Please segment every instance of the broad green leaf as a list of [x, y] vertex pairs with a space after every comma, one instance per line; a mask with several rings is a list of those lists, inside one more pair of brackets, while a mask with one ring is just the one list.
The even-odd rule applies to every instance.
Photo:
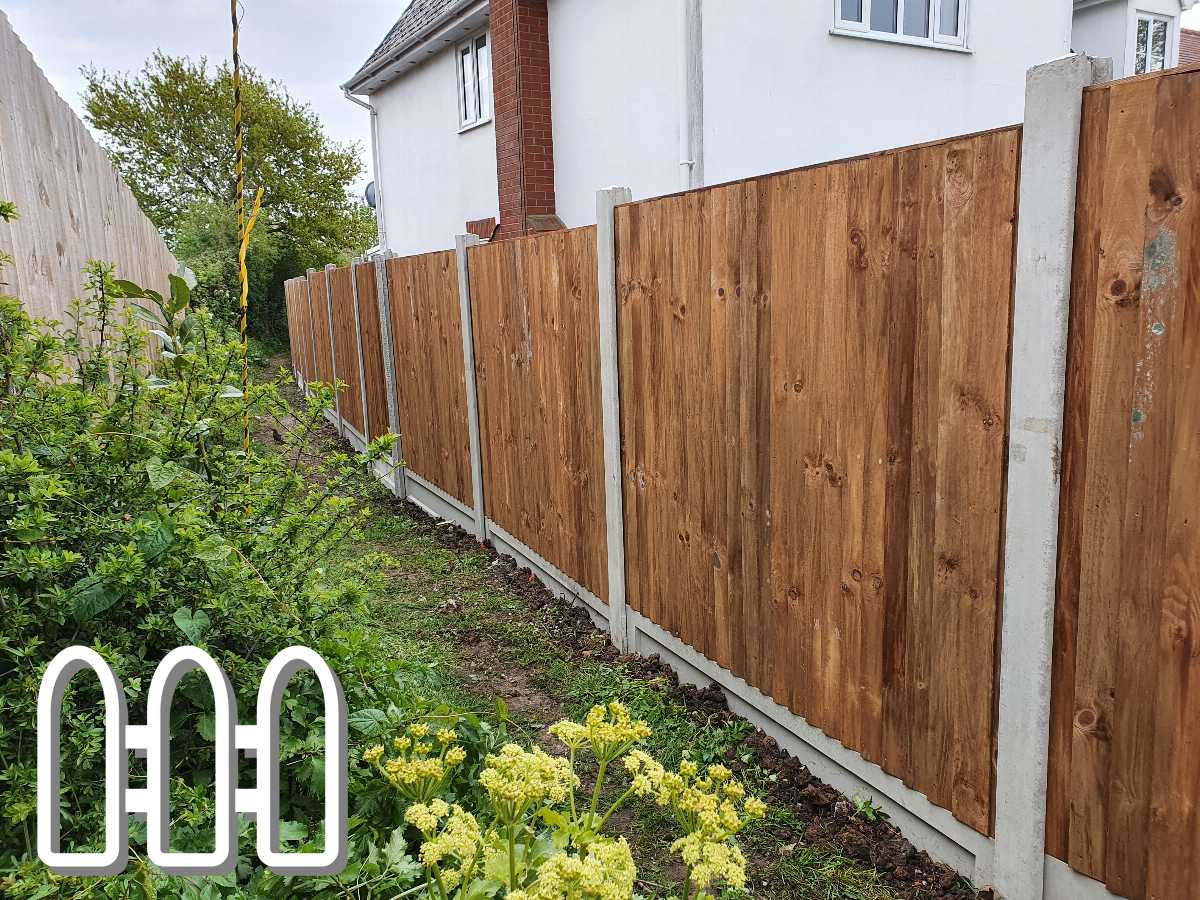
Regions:
[[113, 283], [118, 295], [125, 298], [143, 298], [147, 297], [147, 292], [141, 287], [135, 283], [127, 280], [120, 279], [116, 279]]
[[171, 462], [165, 462], [157, 457], [152, 457], [145, 462], [145, 468], [151, 488], [157, 491], [163, 490], [177, 479], [182, 471], [179, 466]]
[[111, 588], [103, 578], [93, 575], [80, 580], [74, 587], [75, 593], [74, 615], [77, 621], [84, 622], [89, 620], [109, 609], [120, 599], [120, 594]]
[[215, 720], [212, 714], [207, 713], [200, 716], [197, 722], [197, 731], [201, 738], [207, 741], [215, 741]]
[[154, 560], [166, 550], [174, 541], [174, 534], [168, 523], [157, 517], [147, 517], [142, 520], [146, 525], [148, 530], [138, 538], [137, 545], [139, 552], [149, 560]]
[[192, 644], [198, 644], [211, 625], [211, 621], [208, 615], [202, 610], [192, 611], [185, 608], [177, 609], [172, 617], [175, 624], [188, 638]]
[[387, 721], [387, 714], [381, 709], [363, 709], [350, 714], [347, 719], [349, 727], [369, 737], [379, 734], [383, 729]]
[[191, 292], [190, 287], [184, 279], [177, 275], [172, 274], [168, 276], [171, 288], [171, 302], [168, 307], [169, 312], [173, 315], [177, 314], [189, 305]]
[[203, 561], [212, 563], [224, 561], [233, 551], [232, 547], [217, 535], [210, 535], [196, 545], [194, 553], [197, 558]]
[[239, 399], [244, 396], [242, 390], [236, 387], [227, 385], [223, 387], [223, 388], [217, 397], [224, 399]]
[[281, 842], [303, 841], [307, 838], [308, 832], [307, 828], [303, 823], [295, 821], [280, 821], [279, 837]]

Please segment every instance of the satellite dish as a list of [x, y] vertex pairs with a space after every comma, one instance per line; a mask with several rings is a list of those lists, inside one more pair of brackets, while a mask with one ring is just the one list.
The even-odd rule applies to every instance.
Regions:
[[366, 187], [364, 194], [364, 198], [367, 205], [372, 209], [377, 209], [377, 198], [376, 185], [374, 181], [371, 181]]

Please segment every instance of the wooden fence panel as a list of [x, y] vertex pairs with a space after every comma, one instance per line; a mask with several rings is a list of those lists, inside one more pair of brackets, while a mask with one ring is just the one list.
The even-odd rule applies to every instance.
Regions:
[[386, 265], [393, 332], [397, 395], [404, 456], [409, 469], [468, 506], [473, 506], [473, 492], [456, 256], [452, 250], [388, 260]]
[[340, 393], [340, 415], [360, 436], [364, 430], [363, 407], [361, 390], [362, 386], [351, 267], [347, 266], [331, 270], [329, 274], [332, 297], [333, 332], [335, 343], [336, 378], [346, 386]]
[[607, 599], [607, 555], [600, 384], [596, 230], [593, 226], [470, 248], [469, 255], [485, 495], [489, 518], [598, 597]]
[[1008, 350], [1020, 131], [1006, 129], [617, 208], [616, 213], [629, 604], [984, 834], [990, 832]]
[[390, 427], [378, 300], [378, 291], [375, 265], [372, 261], [355, 266], [354, 274], [358, 289], [360, 322], [367, 401], [367, 416], [370, 434], [367, 439], [372, 440], [389, 432]]
[[0, 198], [17, 204], [21, 218], [11, 222], [0, 222], [0, 249], [11, 254], [15, 261], [3, 274], [10, 293], [20, 298], [29, 314], [67, 322], [69, 302], [82, 293], [85, 266], [91, 259], [115, 263], [117, 276], [166, 294], [170, 289], [168, 278], [179, 266], [154, 226], [141, 211], [136, 200], [83, 122], [59, 96], [0, 10]]
[[1200, 367], [1200, 71], [1181, 71], [1100, 86], [1085, 93], [1082, 155], [1075, 247], [1053, 684], [1048, 851], [1130, 898], [1200, 898], [1200, 751]]
[[293, 278], [285, 282], [285, 295], [287, 302], [287, 307], [289, 342], [289, 347], [294, 369], [298, 371], [302, 377], [307, 378], [305, 371], [305, 364], [306, 348], [304, 339], [302, 311], [300, 293], [300, 279]]
[[325, 272], [319, 269], [309, 276], [310, 304], [310, 314], [312, 318], [314, 349], [314, 371], [318, 382], [331, 385], [335, 380], [332, 357], [332, 338], [327, 307], [328, 297]]

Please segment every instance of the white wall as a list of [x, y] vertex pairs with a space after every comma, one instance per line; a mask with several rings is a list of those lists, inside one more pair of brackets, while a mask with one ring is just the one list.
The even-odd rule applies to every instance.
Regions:
[[705, 181], [713, 183], [1021, 122], [1027, 68], [1069, 52], [1071, 6], [1068, 0], [973, 0], [969, 7], [968, 53], [830, 35], [834, 5], [826, 0], [743, 0], [735, 4], [710, 0], [704, 4], [705, 106]]
[[[1070, 52], [1073, 4], [1067, 0], [970, 0], [968, 53], [832, 35], [834, 0], [704, 0], [704, 181], [711, 184], [1022, 121], [1026, 69]], [[681, 39], [681, 0], [548, 0], [557, 211], [568, 227], [594, 223], [595, 190], [609, 185], [629, 185], [636, 199], [674, 192], [680, 185], [679, 115]], [[456, 134], [455, 79], [452, 56], [445, 52], [374, 96], [379, 109], [383, 189], [389, 244], [401, 254], [446, 246], [465, 221], [497, 213], [493, 128], [460, 135]]]
[[453, 248], [455, 235], [462, 233], [468, 220], [498, 216], [498, 200], [494, 127], [489, 123], [459, 134], [455, 61], [452, 49], [441, 52], [369, 98], [378, 111], [380, 159], [379, 178], [382, 186], [388, 248], [401, 255]]
[[1125, 76], [1129, 6], [1128, 0], [1109, 0], [1109, 2], [1081, 9], [1075, 12], [1072, 39], [1072, 48], [1093, 56], [1113, 59], [1114, 78], [1121, 78]]
[[594, 223], [596, 190], [615, 185], [630, 186], [636, 199], [675, 190], [680, 182], [677, 111], [679, 32], [677, 0], [548, 0], [557, 212], [568, 227]]

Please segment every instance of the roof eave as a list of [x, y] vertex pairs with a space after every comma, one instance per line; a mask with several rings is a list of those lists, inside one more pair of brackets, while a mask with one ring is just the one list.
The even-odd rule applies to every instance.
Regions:
[[370, 95], [380, 90], [425, 60], [486, 23], [488, 19], [489, 0], [463, 0], [432, 24], [420, 38], [406, 45], [402, 45], [367, 68], [360, 71], [342, 85], [342, 89], [353, 94]]

